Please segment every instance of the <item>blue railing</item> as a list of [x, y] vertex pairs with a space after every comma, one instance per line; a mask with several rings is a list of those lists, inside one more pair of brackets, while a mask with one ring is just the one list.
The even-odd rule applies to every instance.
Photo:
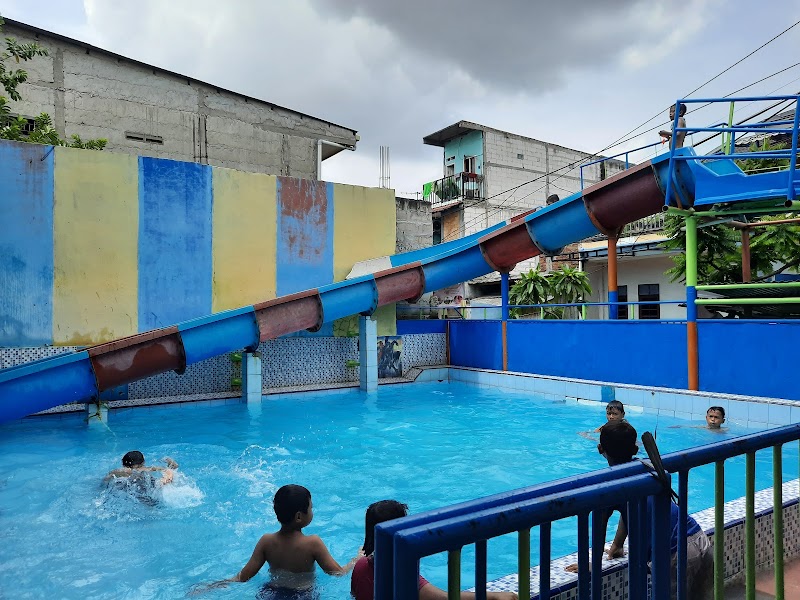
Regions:
[[[670, 206], [677, 161], [720, 160], [727, 160], [763, 158], [780, 158], [789, 160], [789, 167], [787, 171], [787, 186], [786, 197], [790, 202], [796, 199], [795, 183], [794, 185], [798, 154], [798, 133], [800, 129], [800, 95], [781, 96], [736, 98], [737, 101], [759, 102], [764, 101], [782, 101], [793, 100], [795, 105], [794, 119], [792, 121], [764, 122], [745, 125], [732, 125], [701, 127], [679, 127], [681, 105], [700, 104], [730, 103], [731, 99], [683, 99], [676, 101], [673, 128], [674, 134], [682, 133], [707, 132], [730, 134], [730, 152], [726, 154], [697, 155], [691, 154], [675, 154], [677, 135], [672, 135], [670, 141], [670, 159], [665, 190], [665, 205]], [[735, 134], [744, 132], [761, 133], [789, 133], [788, 129], [775, 127], [776, 125], [792, 123], [792, 137], [791, 148], [766, 152], [735, 152]]]
[[602, 157], [596, 160], [584, 164], [580, 166], [580, 180], [581, 190], [584, 190], [584, 181], [583, 172], [584, 168], [611, 160], [621, 156], [625, 156], [625, 169], [629, 169], [630, 163], [629, 158], [630, 154], [646, 149], [659, 146], [663, 142], [658, 142], [625, 151], [606, 157]]
[[[475, 544], [476, 598], [486, 599], [486, 540], [514, 532], [519, 534], [519, 599], [530, 599], [530, 528], [539, 527], [541, 564], [539, 599], [550, 599], [550, 529], [553, 521], [578, 516], [578, 598], [600, 597], [602, 578], [603, 528], [596, 526], [602, 509], [627, 502], [629, 530], [628, 598], [646, 598], [647, 568], [646, 527], [652, 531], [652, 599], [665, 600], [670, 597], [670, 577], [669, 528], [662, 526], [670, 520], [669, 491], [650, 475], [646, 466], [637, 461], [627, 464], [492, 496], [396, 520], [376, 526], [375, 549], [375, 600], [418, 598], [417, 582], [419, 558], [444, 551], [449, 553], [448, 594], [456, 598], [460, 589], [460, 555], [462, 546]], [[782, 449], [784, 444], [800, 440], [800, 424], [775, 429], [663, 456], [664, 469], [678, 475], [678, 498], [679, 504], [677, 569], [678, 599], [685, 600], [688, 476], [691, 469], [712, 463], [716, 465], [714, 550], [715, 598], [724, 599], [724, 460], [743, 455], [747, 455], [745, 539], [746, 584], [748, 592], [755, 590], [755, 518], [754, 511], [755, 451], [773, 447], [773, 518], [775, 535], [774, 554], [778, 598], [782, 598], [783, 546]], [[645, 504], [653, 496], [652, 522], [644, 524]], [[592, 567], [589, 571], [589, 514], [592, 518]]]
[[[638, 306], [669, 305], [685, 305], [686, 300], [664, 300], [660, 301], [625, 301], [609, 302], [548, 303], [517, 305], [454, 305], [398, 304], [396, 308], [401, 312], [416, 315], [419, 319], [426, 313], [436, 313], [438, 318], [465, 319], [469, 311], [493, 309], [500, 311], [504, 309], [537, 309], [560, 308], [574, 308], [583, 309], [587, 307]], [[447, 311], [452, 311], [455, 315], [447, 315]], [[677, 320], [673, 318], [667, 320], [672, 322]], [[586, 320], [584, 316], [579, 320]], [[646, 319], [650, 320], [660, 320], [658, 319]]]

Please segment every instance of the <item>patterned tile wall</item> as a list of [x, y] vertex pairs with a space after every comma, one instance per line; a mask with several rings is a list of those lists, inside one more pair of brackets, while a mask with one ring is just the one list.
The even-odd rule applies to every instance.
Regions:
[[[305, 385], [323, 385], [358, 381], [358, 367], [346, 367], [346, 360], [359, 358], [357, 338], [335, 337], [310, 337], [306, 338], [282, 338], [261, 343], [259, 349], [262, 354], [262, 385], [264, 390]], [[188, 366], [183, 375], [168, 372], [131, 383], [128, 389], [128, 398], [132, 400], [178, 396], [192, 396], [230, 392], [232, 388], [231, 381], [238, 366], [232, 363], [230, 355], [225, 354]], [[419, 365], [441, 365], [445, 363], [445, 334], [416, 334], [403, 336], [403, 365], [404, 373]], [[0, 348], [0, 368], [7, 368], [35, 360], [77, 350], [77, 347], [32, 347], [28, 348]]]

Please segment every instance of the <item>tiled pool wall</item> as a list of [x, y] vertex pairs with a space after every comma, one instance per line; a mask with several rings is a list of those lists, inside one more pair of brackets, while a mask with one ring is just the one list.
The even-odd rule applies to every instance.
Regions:
[[[725, 573], [726, 584], [738, 582], [744, 578], [745, 560], [745, 538], [744, 527], [745, 505], [744, 497], [725, 504], [725, 533], [724, 537]], [[772, 489], [756, 492], [755, 503], [756, 568], [760, 573], [774, 567], [773, 505]], [[784, 523], [784, 557], [786, 561], [800, 555], [800, 512], [798, 502], [800, 480], [795, 480], [783, 484]], [[577, 562], [577, 553], [551, 560], [551, 599], [556, 600], [573, 600], [577, 598], [577, 575], [565, 571], [566, 566]], [[627, 600], [627, 559], [622, 558], [608, 561], [604, 559], [602, 600]], [[714, 508], [693, 514], [694, 518], [709, 536], [713, 547], [714, 541]], [[488, 584], [488, 589], [496, 591], [517, 591], [518, 575], [514, 574], [493, 581]], [[538, 598], [539, 580], [539, 566], [530, 570], [531, 598]]]
[[[357, 338], [338, 337], [289, 337], [262, 342], [259, 347], [262, 357], [262, 386], [264, 393], [279, 388], [313, 385], [320, 386], [358, 381], [358, 367], [347, 367], [347, 360], [359, 360]], [[193, 396], [210, 398], [236, 395], [232, 388], [232, 380], [237, 370], [229, 355], [221, 355], [188, 366], [184, 374], [179, 375], [171, 371], [131, 383], [126, 391], [129, 400]], [[445, 334], [403, 334], [402, 362], [404, 374], [421, 365], [443, 365], [446, 361]], [[0, 348], [0, 369], [76, 350], [78, 347], [33, 347], [29, 348]], [[113, 394], [107, 400], [114, 400]]]
[[726, 421], [750, 427], [780, 426], [800, 422], [800, 402], [789, 400], [652, 387], [541, 376], [532, 374], [512, 373], [457, 367], [448, 367], [448, 378], [452, 381], [460, 381], [476, 385], [528, 392], [547, 399], [586, 402], [607, 402], [615, 399], [621, 401], [627, 408], [649, 413], [703, 421], [709, 405], [721, 406], [726, 410]]

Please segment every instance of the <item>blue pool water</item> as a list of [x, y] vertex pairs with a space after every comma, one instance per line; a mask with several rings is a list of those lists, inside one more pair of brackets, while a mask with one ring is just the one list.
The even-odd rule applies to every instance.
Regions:
[[[607, 466], [593, 442], [578, 435], [605, 422], [604, 407], [542, 400], [525, 394], [458, 384], [435, 383], [382, 387], [377, 395], [366, 396], [356, 392], [264, 400], [259, 411], [240, 404], [155, 407], [111, 413], [109, 429], [84, 427], [79, 417], [26, 420], [0, 426], [0, 598], [180, 598], [196, 584], [232, 576], [244, 565], [261, 533], [277, 529], [271, 503], [275, 489], [286, 483], [301, 483], [312, 491], [316, 517], [306, 531], [321, 536], [339, 563], [345, 563], [363, 543], [364, 510], [373, 500], [398, 498], [416, 512]], [[130, 449], [141, 449], [150, 464], [168, 454], [180, 463], [179, 475], [158, 506], [150, 507], [104, 490], [99, 481]], [[720, 435], [706, 430], [668, 427], [687, 421], [628, 412], [628, 419], [640, 432], [657, 429], [659, 444], [663, 453], [754, 431], [734, 426]], [[516, 571], [516, 535], [489, 543], [489, 578]], [[691, 472], [690, 512], [713, 505], [713, 466]], [[252, 598], [266, 579], [265, 568], [250, 582], [206, 593], [207, 598]], [[575, 551], [575, 522], [559, 522], [553, 528], [554, 557]], [[726, 497], [730, 499], [743, 495], [744, 459], [726, 463]], [[441, 587], [446, 584], [446, 556], [440, 555], [422, 560], [422, 574]], [[323, 599], [348, 597], [349, 579], [319, 575]], [[770, 452], [758, 455], [758, 490], [771, 485]], [[797, 447], [786, 448], [785, 479], [797, 477]], [[465, 551], [462, 582], [472, 585], [472, 554]]]

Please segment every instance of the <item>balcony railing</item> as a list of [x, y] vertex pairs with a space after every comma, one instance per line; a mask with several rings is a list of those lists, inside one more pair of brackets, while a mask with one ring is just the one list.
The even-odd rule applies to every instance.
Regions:
[[423, 188], [423, 199], [433, 206], [457, 200], [481, 200], [485, 198], [484, 189], [484, 178], [482, 174], [462, 172], [425, 184]]
[[657, 213], [656, 214], [634, 221], [625, 226], [621, 235], [621, 237], [635, 236], [647, 233], [652, 233], [662, 231], [666, 225], [664, 224], [665, 213]]

